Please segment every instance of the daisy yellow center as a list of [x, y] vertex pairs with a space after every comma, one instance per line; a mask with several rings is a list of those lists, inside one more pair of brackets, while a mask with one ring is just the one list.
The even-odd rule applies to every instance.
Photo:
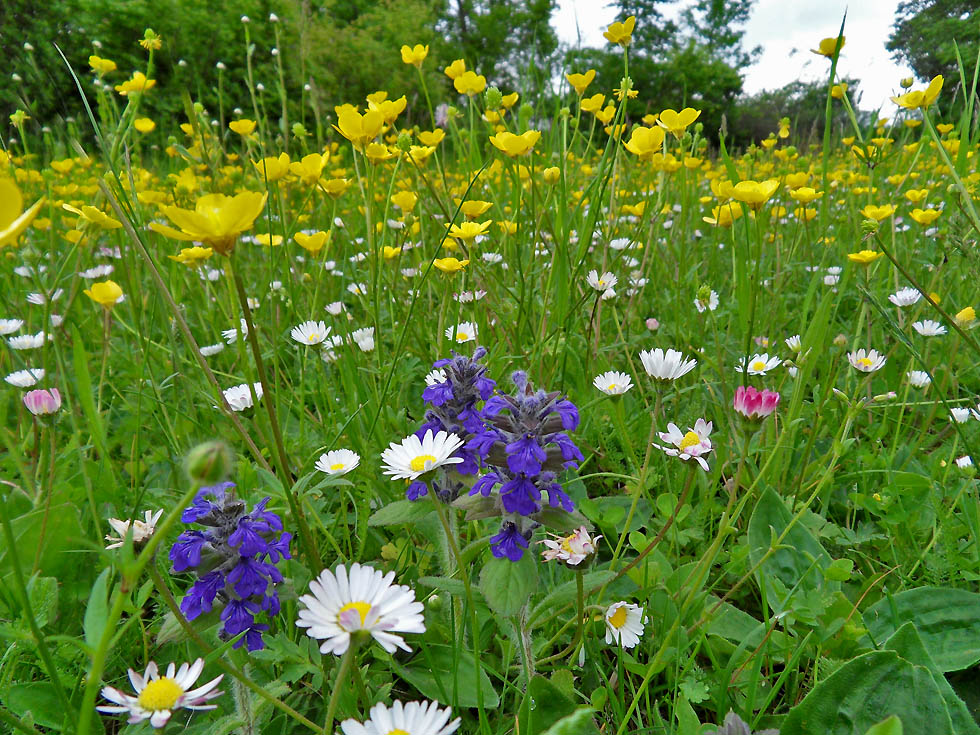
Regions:
[[695, 431], [688, 431], [684, 436], [678, 446], [681, 451], [688, 449], [690, 447], [700, 444], [701, 440], [700, 436]]
[[361, 624], [363, 625], [371, 609], [371, 605], [365, 602], [355, 601], [357, 602], [352, 602], [345, 605], [340, 609], [338, 616], [351, 609], [355, 609], [359, 613]]
[[467, 341], [469, 337], [467, 333], [462, 331], [457, 331], [456, 338], [458, 342], [463, 342]]
[[859, 358], [856, 362], [859, 366], [867, 368], [872, 366], [873, 361], [866, 357], [862, 357], [864, 358]]
[[395, 728], [387, 733], [387, 735], [409, 735], [411, 734], [407, 731], [399, 728]]
[[598, 280], [598, 284], [600, 287], [604, 287], [606, 282], [604, 279], [600, 279]]
[[621, 629], [625, 624], [627, 620], [627, 610], [625, 606], [617, 608], [613, 615], [608, 618], [608, 622], [616, 629]]
[[319, 341], [320, 337], [319, 333], [312, 333], [308, 335], [307, 339], [309, 343], [314, 343], [318, 341]]
[[143, 709], [150, 711], [168, 710], [173, 708], [184, 691], [173, 678], [164, 677], [150, 681], [139, 695], [138, 702]]
[[344, 468], [344, 463], [340, 462], [330, 465], [330, 469], [333, 470], [340, 470]]
[[432, 462], [433, 464], [436, 460], [436, 456], [425, 454], [427, 455], [419, 455], [411, 460], [410, 465], [413, 472], [421, 472], [427, 470]]
[[751, 368], [756, 371], [763, 371], [766, 367], [766, 363], [760, 360], [752, 362]]

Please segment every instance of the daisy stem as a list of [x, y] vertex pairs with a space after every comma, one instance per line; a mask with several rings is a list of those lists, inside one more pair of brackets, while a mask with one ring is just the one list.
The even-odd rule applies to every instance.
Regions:
[[339, 700], [340, 693], [346, 688], [342, 686], [346, 678], [348, 671], [354, 661], [356, 650], [358, 646], [357, 636], [351, 636], [349, 645], [342, 657], [338, 672], [334, 684], [332, 692], [328, 705], [326, 717], [322, 731], [324, 735], [332, 735], [335, 715]]

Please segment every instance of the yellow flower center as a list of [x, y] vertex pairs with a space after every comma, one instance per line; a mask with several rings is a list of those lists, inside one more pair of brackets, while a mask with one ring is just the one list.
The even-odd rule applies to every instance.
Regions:
[[615, 390], [617, 388], [617, 384], [615, 383], [610, 383], [608, 386], [608, 390], [613, 391], [611, 390]]
[[608, 618], [608, 622], [616, 629], [621, 629], [625, 624], [627, 620], [627, 607], [622, 606], [617, 608], [613, 615]]
[[462, 331], [457, 331], [456, 336], [456, 340], [459, 342], [463, 342], [468, 341], [469, 337], [467, 333]]
[[360, 617], [361, 625], [363, 625], [367, 616], [371, 609], [371, 605], [369, 603], [357, 601], [358, 602], [352, 602], [345, 605], [341, 608], [338, 614], [338, 620], [342, 614], [348, 610], [355, 609], [358, 613]]
[[873, 362], [868, 357], [864, 357], [857, 360], [856, 362], [859, 366], [867, 368], [872, 366]]
[[701, 440], [698, 434], [693, 431], [688, 431], [682, 439], [679, 445], [679, 449], [682, 451], [690, 447], [695, 446], [700, 444]]
[[399, 728], [395, 728], [387, 733], [387, 735], [410, 735], [409, 732]]
[[436, 461], [436, 457], [432, 455], [419, 455], [411, 460], [410, 465], [413, 472], [421, 472], [426, 470]]
[[751, 365], [751, 369], [755, 371], [763, 371], [766, 367], [766, 363], [760, 360], [755, 360]]
[[339, 462], [331, 465], [330, 464], [330, 469], [335, 471], [343, 469], [345, 465], [341, 462]]
[[307, 339], [310, 344], [313, 344], [320, 341], [320, 333], [312, 333], [308, 335]]
[[173, 708], [184, 691], [173, 678], [164, 677], [150, 681], [139, 695], [138, 702], [143, 709], [150, 711], [168, 710]]

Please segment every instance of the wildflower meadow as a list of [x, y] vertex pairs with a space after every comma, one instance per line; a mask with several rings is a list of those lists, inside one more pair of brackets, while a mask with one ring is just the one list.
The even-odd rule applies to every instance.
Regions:
[[[602, 86], [589, 66], [562, 69], [553, 105], [531, 104], [522, 92], [496, 86], [465, 58], [441, 58], [411, 38], [387, 50], [400, 84], [359, 99], [287, 99], [286, 86], [259, 89], [249, 18], [237, 27], [246, 74], [221, 76], [220, 111], [197, 100], [193, 87], [156, 81], [162, 35], [145, 30], [139, 68], [121, 68], [109, 46], [62, 70], [85, 107], [69, 126], [14, 111], [0, 150], [0, 375], [0, 730], [24, 735], [177, 732], [204, 734], [485, 735], [752, 735], [980, 735], [980, 499], [974, 458], [980, 460], [980, 371], [976, 59], [960, 59], [958, 78], [898, 79], [891, 118], [861, 114], [836, 70], [848, 30], [813, 42], [826, 124], [818, 137], [774, 117], [765, 138], [736, 144], [728, 121], [709, 129], [700, 107], [665, 98], [637, 117], [627, 103], [646, 94], [631, 78], [631, 44], [645, 20], [630, 15], [604, 30], [621, 67], [618, 87]], [[433, 74], [450, 79], [451, 100], [434, 104], [429, 88]], [[179, 114], [150, 117], [146, 101], [170, 96]]]

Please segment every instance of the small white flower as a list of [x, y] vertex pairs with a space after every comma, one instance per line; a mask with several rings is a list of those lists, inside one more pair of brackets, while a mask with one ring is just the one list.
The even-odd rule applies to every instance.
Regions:
[[[659, 347], [651, 351], [640, 351], [639, 356], [645, 370], [649, 376], [657, 380], [670, 381], [676, 380], [694, 369], [698, 361], [694, 359], [686, 360], [681, 352], [671, 349], [665, 351]], [[649, 319], [647, 327], [650, 328]]]
[[931, 383], [931, 379], [928, 373], [924, 371], [918, 371], [914, 370], [907, 373], [907, 377], [909, 384], [916, 388], [925, 388]]
[[478, 335], [478, 329], [476, 324], [471, 322], [463, 322], [454, 327], [448, 327], [445, 332], [446, 337], [458, 343], [464, 343], [476, 340]]
[[888, 297], [891, 303], [901, 308], [913, 305], [921, 299], [921, 293], [913, 287], [904, 287]]
[[116, 536], [106, 535], [104, 539], [113, 543], [106, 546], [106, 550], [122, 547], [126, 536], [132, 525], [132, 536], [133, 544], [137, 546], [142, 544], [154, 534], [156, 525], [163, 513], [162, 509], [155, 512], [149, 510], [145, 511], [143, 520], [135, 519], [131, 521], [112, 518], [108, 519], [108, 523], [116, 533]]
[[[251, 392], [247, 383], [245, 383], [227, 389], [223, 391], [224, 396], [233, 411], [239, 412], [253, 407], [253, 401]], [[262, 383], [257, 382], [252, 385], [255, 393], [255, 400], [261, 400], [263, 393]]]
[[498, 264], [503, 261], [503, 257], [501, 254], [490, 252], [486, 252], [481, 256], [484, 261], [490, 264]]
[[[782, 364], [782, 359], [775, 355], [771, 357], [766, 353], [753, 355], [747, 362], [747, 373], [750, 375], [764, 375], [769, 371]], [[746, 371], [745, 363], [736, 365], [735, 370], [740, 373]]]
[[104, 278], [111, 274], [114, 270], [114, 266], [110, 264], [104, 264], [98, 265], [78, 273], [79, 277], [87, 279], [93, 279]]
[[870, 373], [881, 369], [886, 361], [886, 357], [882, 355], [873, 349], [866, 351], [863, 347], [854, 352], [849, 352], [847, 356], [852, 367], [862, 372]]
[[946, 327], [934, 320], [923, 320], [912, 323], [912, 326], [919, 335], [928, 337], [945, 335], [947, 331]]
[[335, 573], [325, 569], [310, 584], [310, 593], [299, 598], [304, 607], [299, 610], [296, 626], [307, 629], [307, 636], [324, 642], [320, 645], [320, 653], [342, 655], [349, 647], [352, 634], [367, 631], [388, 653], [394, 653], [397, 647], [410, 652], [402, 637], [393, 633], [424, 633], [423, 604], [415, 600], [415, 592], [408, 586], [392, 584], [395, 572], [385, 573], [355, 562], [348, 571], [344, 565], [337, 565]]
[[366, 295], [367, 291], [367, 286], [362, 283], [352, 283], [347, 286], [347, 291], [355, 295], [361, 296]]
[[152, 727], [161, 728], [166, 725], [174, 711], [179, 709], [202, 710], [216, 709], [216, 705], [206, 703], [223, 693], [215, 689], [222, 679], [223, 674], [195, 689], [191, 689], [203, 670], [205, 661], [199, 657], [193, 664], [183, 663], [178, 670], [173, 663], [169, 664], [165, 676], [160, 677], [156, 662], [150, 662], [143, 675], [129, 668], [129, 677], [137, 696], [126, 694], [112, 687], [104, 687], [101, 695], [114, 704], [97, 706], [100, 712], [115, 714], [128, 714], [130, 725], [149, 719]]
[[42, 305], [47, 302], [56, 300], [62, 296], [65, 290], [59, 287], [49, 294], [41, 293], [30, 293], [25, 299], [30, 303], [36, 305]]
[[605, 641], [607, 645], [617, 642], [625, 648], [634, 648], [639, 642], [640, 638], [643, 634], [645, 621], [642, 608], [634, 604], [621, 601], [612, 604], [605, 613], [606, 630]]
[[356, 468], [359, 464], [360, 460], [360, 456], [351, 450], [347, 449], [338, 449], [322, 454], [315, 464], [316, 469], [328, 475], [344, 475]]
[[0, 336], [11, 334], [19, 330], [23, 326], [24, 321], [20, 319], [0, 319]]
[[201, 355], [205, 357], [209, 357], [219, 353], [225, 349], [225, 343], [218, 343], [213, 345], [203, 346], [200, 349]]
[[388, 449], [382, 451], [383, 474], [388, 475], [394, 480], [414, 480], [424, 474], [444, 465], [461, 463], [464, 459], [452, 456], [463, 444], [463, 440], [454, 433], [440, 431], [434, 435], [430, 428], [421, 440], [414, 434], [407, 437], [400, 443], [391, 442]]
[[784, 341], [788, 348], [793, 352], [797, 353], [802, 349], [802, 344], [800, 335], [794, 335], [790, 337], [785, 339]]
[[683, 460], [695, 459], [704, 471], [708, 471], [708, 464], [702, 456], [711, 452], [713, 448], [709, 437], [713, 426], [712, 422], [706, 422], [700, 417], [686, 433], [681, 432], [677, 425], [673, 423], [668, 423], [668, 432], [657, 432], [662, 441], [668, 442], [673, 446], [664, 446], [654, 443], [652, 444], [669, 456], [676, 456]]
[[331, 330], [327, 327], [323, 321], [314, 321], [310, 320], [302, 323], [292, 329], [290, 335], [294, 341], [306, 345], [318, 345], [328, 338]]
[[335, 301], [337, 302], [332, 302], [326, 305], [325, 309], [330, 315], [336, 316], [342, 313], [345, 308], [343, 303], [339, 301]]
[[[222, 334], [224, 341], [228, 344], [232, 344], [236, 342], [238, 338], [238, 330], [234, 329], [223, 330]], [[240, 318], [240, 329], [243, 340], [248, 336], [248, 327], [245, 318]]]
[[483, 299], [486, 295], [486, 291], [482, 290], [477, 290], [475, 291], [464, 291], [458, 294], [454, 294], [454, 299], [460, 303], [469, 303]]
[[707, 310], [713, 311], [716, 310], [720, 302], [719, 297], [716, 291], [712, 290], [706, 302], [699, 298], [695, 298], [694, 303], [699, 313], [702, 313]]
[[45, 370], [41, 368], [29, 368], [13, 372], [5, 377], [5, 381], [9, 384], [16, 387], [23, 388], [32, 387], [45, 377]]
[[615, 371], [609, 371], [595, 377], [593, 383], [597, 389], [608, 395], [622, 395], [633, 387], [631, 376], [628, 374]]
[[597, 271], [593, 269], [588, 272], [586, 279], [587, 284], [596, 291], [605, 292], [606, 290], [614, 288], [618, 281], [617, 277], [610, 272], [605, 272], [600, 276]]
[[576, 566], [596, 552], [597, 544], [602, 537], [598, 536], [592, 538], [589, 534], [586, 526], [582, 526], [571, 534], [563, 537], [559, 536], [541, 541], [547, 548], [542, 554], [544, 561], [558, 560], [570, 566]]
[[369, 720], [362, 724], [353, 718], [340, 722], [344, 735], [449, 735], [457, 730], [460, 723], [460, 717], [450, 722], [451, 708], [440, 709], [438, 701], [424, 702], [415, 701], [404, 704], [396, 700], [389, 709], [384, 703], [378, 703], [371, 708]]
[[374, 333], [374, 327], [365, 327], [352, 331], [351, 338], [361, 351], [365, 352], [369, 352], [373, 350], [375, 346]]
[[950, 416], [951, 420], [957, 423], [964, 423], [970, 419], [972, 409], [964, 407], [954, 407], [950, 409]]
[[823, 281], [824, 285], [831, 287], [836, 286], [839, 282], [840, 276], [836, 274], [828, 274], [823, 277]]
[[35, 349], [41, 347], [44, 343], [46, 339], [49, 340], [53, 337], [42, 331], [35, 334], [19, 335], [9, 338], [8, 343], [11, 348], [17, 350]]

